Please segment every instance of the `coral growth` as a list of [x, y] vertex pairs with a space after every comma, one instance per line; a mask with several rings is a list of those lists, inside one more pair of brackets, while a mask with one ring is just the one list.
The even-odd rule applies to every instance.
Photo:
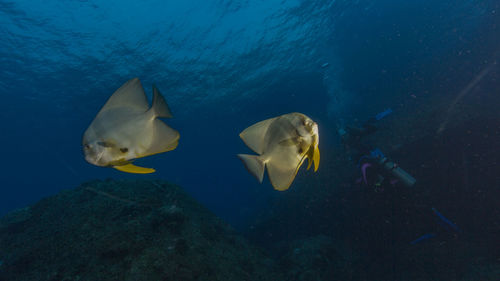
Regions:
[[183, 192], [179, 187], [158, 181], [92, 181], [72, 190], [64, 191], [53, 197], [45, 199], [30, 207], [13, 212], [0, 219], [0, 256], [3, 262], [0, 268], [0, 280], [191, 280], [277, 280], [281, 279], [272, 271], [274, 263], [257, 249], [250, 246], [227, 225]]

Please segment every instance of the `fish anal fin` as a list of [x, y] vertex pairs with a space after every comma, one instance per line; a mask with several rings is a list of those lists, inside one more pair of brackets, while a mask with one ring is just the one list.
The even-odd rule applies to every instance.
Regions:
[[296, 166], [290, 167], [292, 166], [286, 167], [281, 167], [271, 161], [267, 166], [269, 179], [275, 190], [284, 191], [288, 189], [292, 183], [295, 177], [298, 170]]
[[145, 174], [154, 173], [155, 171], [155, 169], [136, 166], [130, 163], [130, 164], [115, 166], [112, 167], [120, 171], [128, 173], [141, 174]]
[[263, 154], [264, 146], [264, 139], [267, 131], [272, 122], [277, 119], [276, 118], [272, 118], [265, 120], [261, 121], [247, 128], [243, 131], [239, 135], [246, 145], [255, 152], [259, 154]]
[[299, 169], [306, 157], [306, 153], [302, 155], [297, 153], [296, 147], [288, 146], [277, 146], [269, 156], [269, 160], [266, 164], [267, 169], [269, 178], [275, 190], [283, 191], [288, 189], [292, 183]]

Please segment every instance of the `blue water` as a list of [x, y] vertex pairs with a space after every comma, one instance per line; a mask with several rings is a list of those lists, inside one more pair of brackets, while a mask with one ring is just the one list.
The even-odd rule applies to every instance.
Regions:
[[[500, 11], [498, 1], [291, 1], [272, 0], [260, 1], [42, 1], [0, 1], [0, 123], [2, 160], [0, 172], [0, 215], [95, 178], [161, 178], [180, 185], [214, 212], [235, 225], [243, 225], [272, 199], [281, 196], [266, 180], [261, 186], [248, 173], [235, 155], [250, 152], [237, 136], [243, 129], [260, 120], [295, 111], [305, 113], [320, 125], [322, 159], [333, 158], [340, 147], [336, 130], [339, 125], [366, 119], [388, 108], [393, 108], [395, 118], [419, 118], [404, 115], [408, 108], [414, 109], [421, 105], [412, 96], [427, 96], [455, 93], [466, 85], [460, 81], [469, 80], [496, 59], [499, 43], [498, 15]], [[150, 98], [152, 83], [156, 84], [167, 100], [174, 115], [167, 123], [180, 132], [180, 144], [174, 151], [138, 160], [139, 165], [156, 168], [157, 172], [151, 175], [129, 175], [107, 168], [96, 167], [85, 162], [81, 148], [82, 134], [106, 100], [120, 86], [131, 77], [139, 77]], [[425, 92], [437, 84], [441, 84], [442, 92]], [[318, 173], [330, 173], [332, 169], [321, 167]]]

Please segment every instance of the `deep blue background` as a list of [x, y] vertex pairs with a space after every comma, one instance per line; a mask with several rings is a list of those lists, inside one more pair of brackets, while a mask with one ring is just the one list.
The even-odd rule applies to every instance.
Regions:
[[[261, 186], [244, 169], [235, 154], [249, 151], [237, 136], [244, 128], [261, 120], [294, 111], [304, 112], [320, 124], [321, 146], [331, 154], [322, 154], [323, 160], [332, 156], [339, 147], [335, 134], [338, 125], [364, 119], [388, 107], [394, 108], [396, 116], [407, 118], [405, 105], [411, 109], [419, 106], [412, 96], [455, 95], [467, 82], [498, 58], [498, 1], [382, 1], [291, 1], [253, 1], [244, 3], [229, 1], [152, 1], [0, 1], [0, 124], [2, 156], [0, 167], [0, 214], [28, 204], [67, 188], [72, 188], [87, 180], [98, 178], [161, 178], [180, 185], [215, 212], [235, 225], [242, 225], [277, 195], [266, 179]], [[149, 96], [153, 82], [157, 85], [172, 109], [175, 118], [165, 121], [181, 133], [180, 145], [174, 151], [138, 160], [137, 164], [158, 169], [154, 175], [129, 175], [110, 169], [91, 166], [82, 157], [81, 136], [107, 98], [124, 82], [135, 76], [140, 78]], [[442, 92], [425, 92], [431, 88], [442, 88]], [[321, 167], [318, 173], [332, 171], [327, 167]]]

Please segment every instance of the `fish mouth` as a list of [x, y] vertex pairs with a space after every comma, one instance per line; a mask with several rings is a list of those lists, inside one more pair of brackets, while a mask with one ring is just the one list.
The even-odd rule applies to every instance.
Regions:
[[319, 131], [317, 123], [314, 123], [313, 126], [312, 130], [314, 143], [314, 146], [317, 148], [319, 144]]
[[90, 155], [85, 155], [85, 160], [89, 163], [93, 165], [100, 166], [96, 160], [95, 159], [95, 158], [88, 156]]
[[93, 155], [86, 153], [85, 156], [85, 160], [89, 163], [96, 166], [106, 166], [101, 163], [101, 160], [103, 156], [105, 151], [103, 150], [94, 156]]
[[319, 131], [317, 123], [315, 123], [313, 124], [313, 128], [312, 132], [313, 130], [313, 135], [315, 135], [319, 137]]

